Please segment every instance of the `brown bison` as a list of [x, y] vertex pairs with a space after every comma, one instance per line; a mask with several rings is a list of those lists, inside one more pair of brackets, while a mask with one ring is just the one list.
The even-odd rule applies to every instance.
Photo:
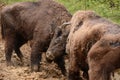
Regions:
[[[70, 32], [67, 38], [62, 36], [67, 33], [65, 32], [61, 32], [61, 36], [54, 38], [53, 36], [53, 40], [55, 41], [51, 41], [50, 47], [48, 49], [48, 53], [45, 54], [49, 56], [47, 58], [51, 59], [51, 57], [54, 58], [57, 56], [55, 54], [59, 53], [57, 52], [59, 51], [63, 52], [65, 49], [61, 48], [63, 47], [62, 45], [64, 44], [65, 46], [66, 42], [65, 40], [69, 40], [67, 42], [66, 48], [66, 52], [69, 53], [69, 62], [70, 60], [69, 66], [68, 79], [71, 80], [77, 80], [81, 79], [79, 75], [79, 70], [80, 68], [83, 72], [83, 76], [90, 80], [110, 80], [110, 73], [114, 71], [115, 69], [120, 68], [120, 63], [119, 65], [120, 57], [120, 26], [112, 22], [101, 17], [94, 12], [92, 11], [77, 11], [73, 16], [70, 22], [71, 23], [69, 29], [70, 27]], [[60, 43], [55, 44], [53, 43], [61, 37], [61, 41], [58, 42]], [[67, 29], [64, 27], [61, 29], [65, 29], [64, 31]], [[88, 69], [89, 71], [89, 78], [88, 75]], [[56, 48], [54, 47], [55, 45], [56, 47]], [[55, 48], [54, 49], [54, 50], [51, 49]], [[58, 32], [59, 34], [59, 31]], [[53, 56], [55, 57], [52, 57]]]
[[59, 66], [62, 66], [60, 67], [61, 69], [61, 70], [65, 72], [67, 72], [63, 70], [65, 70], [65, 62], [64, 58], [66, 54], [65, 52], [66, 42], [65, 44], [69, 31], [69, 27], [67, 30], [67, 26], [66, 29], [61, 29], [61, 27], [65, 27], [66, 26], [70, 23], [65, 23], [63, 24], [59, 27], [56, 28], [55, 31], [53, 38], [46, 53], [46, 60], [49, 62], [55, 61], [56, 62], [57, 60], [57, 64], [59, 61]]
[[59, 56], [65, 57], [61, 55], [63, 55], [67, 53], [65, 52], [66, 44], [66, 40], [68, 36], [70, 30], [68, 29], [70, 29], [69, 26], [66, 26], [70, 24], [69, 22], [66, 22], [64, 23], [59, 27], [56, 28], [55, 31], [54, 35], [51, 41], [48, 49], [46, 53], [46, 59], [49, 61], [53, 61], [53, 60], [58, 58], [58, 57], [62, 58]]
[[[14, 49], [17, 55], [20, 59], [22, 61], [23, 56], [19, 48], [24, 44], [28, 42], [26, 41], [31, 41], [32, 39], [31, 48], [32, 48], [31, 55], [31, 68], [33, 71], [37, 71], [39, 70], [39, 66], [41, 59], [41, 54], [46, 51], [52, 38], [56, 27], [60, 26], [61, 24], [70, 20], [71, 19], [71, 15], [66, 9], [64, 6], [52, 0], [40, 0], [37, 2], [23, 2], [14, 4], [10, 6], [5, 7], [2, 11], [1, 16], [2, 37], [5, 39], [5, 53], [7, 65], [11, 65], [11, 60], [12, 52]], [[58, 62], [56, 61], [59, 67], [59, 59]]]

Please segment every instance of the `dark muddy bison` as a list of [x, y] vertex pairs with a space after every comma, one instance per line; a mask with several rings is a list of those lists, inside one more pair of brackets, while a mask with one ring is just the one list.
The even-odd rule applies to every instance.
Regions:
[[70, 30], [68, 29], [70, 29], [68, 25], [71, 23], [68, 22], [63, 23], [59, 28], [58, 26], [55, 30], [55, 31], [54, 35], [51, 41], [48, 49], [46, 53], [46, 59], [50, 61], [54, 61], [53, 60], [58, 58], [58, 57], [62, 58], [59, 56], [65, 55], [66, 54], [65, 50], [66, 46], [66, 40], [68, 36]]
[[[56, 27], [60, 26], [61, 24], [70, 20], [71, 19], [71, 15], [66, 9], [63, 5], [59, 4], [56, 2], [52, 0], [40, 0], [37, 2], [23, 2], [14, 4], [10, 6], [5, 7], [2, 11], [1, 16], [1, 20], [2, 26], [1, 24], [2, 30], [2, 36], [5, 40], [5, 53], [7, 65], [11, 65], [11, 57], [13, 49], [15, 51], [17, 55], [20, 59], [22, 61], [23, 56], [19, 48], [28, 41], [32, 41], [31, 44], [32, 51], [31, 52], [31, 67], [32, 71], [37, 71], [39, 70], [39, 66], [41, 59], [41, 54], [46, 51], [52, 38]], [[59, 62], [60, 61], [56, 62], [59, 66]]]
[[[49, 52], [45, 54], [51, 53], [52, 54], [47, 57], [50, 58], [52, 57], [50, 56], [55, 56], [52, 58], [55, 58], [57, 56], [54, 54], [61, 50], [61, 52], [64, 50], [61, 45], [64, 44], [65, 46], [66, 42], [64, 39], [68, 40], [67, 43], [66, 48], [66, 52], [69, 53], [69, 58], [70, 64], [69, 62], [68, 79], [71, 80], [79, 80], [81, 79], [79, 75], [79, 70], [80, 68], [83, 72], [83, 76], [90, 80], [110, 80], [110, 73], [114, 71], [115, 69], [120, 68], [120, 63], [119, 65], [120, 57], [120, 26], [112, 22], [101, 17], [94, 12], [92, 11], [77, 11], [73, 16], [70, 22], [71, 23], [69, 29], [70, 27], [70, 32], [67, 38], [62, 36], [67, 32], [62, 32], [58, 38], [57, 36], [55, 40], [53, 36], [54, 41], [51, 41], [50, 47], [48, 48]], [[55, 41], [59, 38], [61, 37], [61, 41], [58, 42], [60, 43], [55, 44], [51, 42], [57, 42]], [[88, 75], [88, 68], [89, 70], [89, 78]], [[58, 45], [56, 48], [53, 46], [55, 46]], [[54, 50], [51, 49], [53, 49], [54, 47]], [[62, 29], [64, 29], [63, 27]], [[89, 64], [89, 68], [88, 66]]]
[[[63, 23], [61, 26], [56, 28], [55, 31], [53, 38], [49, 46], [49, 48], [46, 53], [46, 60], [50, 62], [52, 62], [53, 61], [58, 63], [59, 61], [59, 66], [61, 66], [61, 70], [64, 71], [65, 67], [65, 62], [64, 58], [66, 54], [65, 52], [66, 42], [65, 44], [69, 31], [69, 27], [68, 30], [66, 26], [70, 23], [66, 22], [68, 23]], [[62, 29], [64, 27], [67, 29]], [[63, 33], [64, 31], [64, 35]]]

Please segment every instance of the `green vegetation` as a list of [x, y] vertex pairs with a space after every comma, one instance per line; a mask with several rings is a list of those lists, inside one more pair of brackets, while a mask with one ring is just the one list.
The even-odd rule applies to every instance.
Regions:
[[[120, 0], [55, 0], [57, 1], [64, 5], [72, 14], [78, 10], [93, 10], [99, 14], [100, 15], [106, 18], [108, 18], [114, 21], [115, 22], [119, 23], [120, 25]], [[16, 2], [25, 1], [38, 1], [36, 0], [2, 0], [2, 2], [9, 4]]]
[[63, 4], [63, 6], [64, 4], [66, 8], [72, 13], [76, 12], [78, 10], [93, 10], [99, 14], [100, 15], [106, 18], [110, 18], [109, 19], [114, 21], [115, 22], [119, 23], [120, 25], [120, 0], [56, 0], [59, 2]]
[[16, 2], [20, 2], [27, 1], [37, 1], [35, 0], [0, 0], [0, 2], [4, 2], [6, 4], [12, 4]]

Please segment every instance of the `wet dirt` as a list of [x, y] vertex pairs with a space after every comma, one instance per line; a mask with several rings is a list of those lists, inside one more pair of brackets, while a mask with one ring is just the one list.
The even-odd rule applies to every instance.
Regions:
[[[58, 67], [54, 62], [50, 63], [47, 63], [45, 59], [45, 53], [43, 53], [42, 58], [42, 60], [40, 64], [40, 71], [38, 72], [31, 72], [30, 67], [30, 55], [31, 49], [29, 43], [22, 46], [21, 49], [22, 52], [24, 56], [23, 62], [25, 63], [21, 63], [21, 62], [15, 53], [14, 51], [12, 57], [12, 62], [13, 66], [6, 66], [5, 54], [4, 49], [4, 42], [1, 38], [1, 35], [0, 37], [0, 80], [67, 80], [66, 77], [64, 77], [61, 73], [60, 69]], [[120, 70], [116, 70], [114, 74], [114, 77], [112, 74], [111, 78], [112, 76], [112, 80], [120, 80]], [[65, 60], [66, 64], [66, 68], [68, 68], [68, 63], [69, 65], [68, 59]]]
[[65, 77], [62, 75], [60, 70], [54, 62], [50, 63], [50, 64], [46, 62], [44, 53], [43, 52], [42, 60], [40, 64], [41, 64], [40, 71], [38, 72], [31, 72], [30, 67], [30, 52], [31, 50], [29, 46], [27, 45], [29, 44], [24, 44], [26, 45], [22, 46], [21, 50], [24, 56], [24, 60], [22, 61], [25, 63], [21, 63], [21, 62], [15, 53], [13, 51], [12, 60], [12, 66], [6, 66], [5, 56], [4, 49], [4, 41], [0, 39], [0, 80], [65, 80]]

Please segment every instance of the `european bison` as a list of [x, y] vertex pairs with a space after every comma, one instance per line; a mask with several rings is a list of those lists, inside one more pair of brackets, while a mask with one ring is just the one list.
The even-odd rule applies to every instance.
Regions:
[[[69, 62], [70, 60], [69, 66], [68, 79], [71, 80], [77, 80], [81, 79], [79, 75], [79, 67], [83, 72], [83, 76], [90, 80], [110, 80], [110, 73], [114, 71], [115, 69], [120, 68], [120, 63], [119, 65], [120, 57], [120, 26], [108, 20], [101, 17], [94, 12], [92, 11], [77, 11], [73, 16], [70, 22], [71, 23], [69, 29], [70, 27], [70, 32], [66, 40], [68, 40], [67, 43], [66, 48], [66, 52], [69, 53]], [[59, 41], [60, 42], [56, 44], [52, 43], [49, 45], [51, 45], [50, 48], [47, 49], [50, 51], [48, 52], [52, 54], [48, 56], [48, 58], [51, 58], [51, 56], [54, 56], [54, 58], [57, 56], [51, 53], [58, 53], [57, 52], [58, 49], [61, 49], [61, 51], [63, 50], [61, 45], [59, 44], [66, 44], [66, 41], [64, 41], [65, 37], [62, 36], [67, 32], [61, 32], [60, 36], [57, 38], [57, 36], [55, 40], [53, 36], [54, 41], [50, 41], [52, 42], [56, 42], [56, 40], [61, 37], [61, 42]], [[52, 50], [54, 47], [54, 52], [52, 52]], [[88, 75], [88, 69], [89, 71], [89, 78]], [[56, 45], [60, 45], [55, 48]], [[62, 29], [64, 29], [63, 27]], [[48, 54], [47, 52], [46, 54]]]
[[61, 26], [56, 28], [55, 31], [54, 35], [51, 41], [48, 49], [46, 53], [46, 57], [47, 59], [52, 61], [53, 60], [63, 54], [60, 53], [62, 53], [66, 54], [65, 49], [66, 45], [66, 41], [70, 30], [70, 26], [67, 26], [71, 23], [70, 22], [66, 22], [61, 25]]
[[[46, 53], [46, 60], [50, 62], [52, 62], [53, 61], [58, 63], [59, 61], [59, 65], [62, 71], [67, 72], [63, 70], [65, 70], [65, 62], [64, 57], [66, 54], [65, 50], [66, 44], [66, 42], [65, 44], [69, 31], [69, 27], [68, 30], [66, 26], [69, 25], [69, 22], [65, 22], [67, 23], [64, 23], [59, 27], [56, 28], [55, 31], [53, 38], [51, 41], [51, 42], [48, 49]], [[65, 28], [67, 29], [64, 29]]]
[[[22, 61], [23, 56], [19, 48], [28, 41], [32, 41], [31, 46], [32, 49], [31, 54], [31, 67], [32, 71], [38, 71], [40, 66], [39, 66], [41, 59], [41, 54], [46, 51], [52, 38], [56, 27], [60, 26], [61, 24], [70, 20], [71, 19], [71, 15], [66, 9], [64, 6], [52, 0], [40, 0], [37, 2], [23, 2], [14, 4], [10, 6], [5, 7], [2, 11], [1, 16], [1, 20], [2, 26], [1, 24], [2, 30], [2, 36], [5, 40], [5, 53], [7, 65], [11, 65], [11, 60], [12, 52], [14, 49], [17, 55], [20, 59]], [[59, 66], [59, 61], [58, 64]]]

